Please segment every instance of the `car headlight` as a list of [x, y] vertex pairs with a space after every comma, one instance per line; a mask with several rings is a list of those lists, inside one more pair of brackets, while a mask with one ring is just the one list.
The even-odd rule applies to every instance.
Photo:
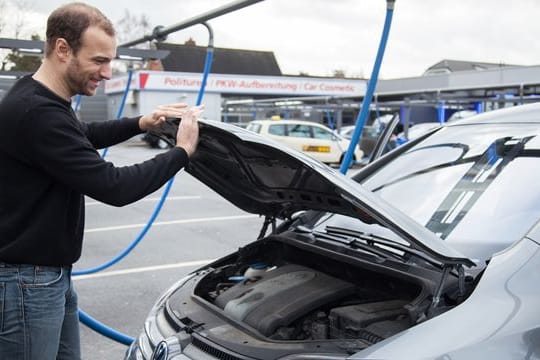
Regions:
[[161, 294], [155, 303], [150, 311], [149, 316], [152, 316], [156, 314], [159, 309], [163, 307], [167, 299], [177, 290], [181, 287], [188, 281], [193, 278], [196, 274], [191, 274], [182, 278], [171, 286], [165, 292]]
[[138, 345], [141, 352], [148, 358], [152, 352], [152, 348], [155, 348], [160, 342], [164, 340], [164, 336], [167, 336], [171, 334], [162, 334], [157, 324], [157, 316], [159, 311], [164, 307], [167, 300], [172, 294], [195, 276], [195, 273], [182, 278], [171, 286], [163, 293], [159, 297], [151, 309], [144, 323], [144, 332], [139, 336]]

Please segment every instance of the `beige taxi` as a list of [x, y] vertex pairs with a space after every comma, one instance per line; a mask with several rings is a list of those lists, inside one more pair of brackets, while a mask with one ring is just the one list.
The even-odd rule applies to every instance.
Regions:
[[[349, 147], [350, 141], [344, 138], [327, 127], [321, 124], [313, 122], [300, 120], [253, 120], [245, 127], [249, 130], [274, 139], [294, 149], [302, 152], [326, 164], [334, 164], [341, 163], [344, 156]], [[363, 155], [363, 151], [356, 147], [353, 156], [353, 161], [358, 161], [362, 159]]]

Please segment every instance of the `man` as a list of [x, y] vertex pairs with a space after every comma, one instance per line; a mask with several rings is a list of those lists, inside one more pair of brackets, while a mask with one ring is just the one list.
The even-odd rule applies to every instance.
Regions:
[[[80, 258], [84, 223], [84, 195], [112, 205], [121, 206], [138, 200], [158, 189], [188, 163], [190, 156], [195, 152], [198, 139], [197, 117], [202, 110], [188, 108], [183, 103], [158, 107], [152, 114], [134, 118], [88, 124], [80, 123], [71, 109], [70, 98], [76, 94], [94, 95], [101, 81], [111, 78], [111, 62], [116, 56], [115, 32], [109, 20], [96, 8], [80, 3], [73, 3], [60, 7], [51, 14], [47, 23], [47, 36], [43, 63], [35, 74], [20, 79], [8, 92], [0, 105], [0, 359], [80, 359], [80, 346], [76, 296], [70, 279], [71, 265]], [[117, 167], [103, 160], [95, 149], [110, 146], [159, 125], [167, 117], [182, 117], [177, 137], [177, 146], [145, 162], [131, 166]]]

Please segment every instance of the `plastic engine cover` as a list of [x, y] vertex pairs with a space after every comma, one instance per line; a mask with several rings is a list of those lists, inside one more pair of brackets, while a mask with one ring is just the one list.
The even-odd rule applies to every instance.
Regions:
[[225, 313], [235, 319], [246, 323], [266, 336], [272, 335], [279, 327], [288, 325], [299, 317], [306, 314], [327, 303], [341, 298], [353, 292], [354, 285], [306, 267], [295, 265], [287, 265], [263, 273], [259, 278], [247, 279], [240, 283], [235, 285], [216, 298], [215, 304], [223, 309]]

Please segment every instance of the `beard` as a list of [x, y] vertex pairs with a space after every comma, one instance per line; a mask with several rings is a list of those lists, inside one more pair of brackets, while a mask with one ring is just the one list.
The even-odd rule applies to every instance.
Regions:
[[90, 79], [89, 74], [83, 71], [79, 61], [75, 56], [71, 61], [67, 69], [66, 76], [66, 81], [72, 94], [76, 95], [77, 94], [89, 96], [93, 96], [97, 89], [90, 87]]

